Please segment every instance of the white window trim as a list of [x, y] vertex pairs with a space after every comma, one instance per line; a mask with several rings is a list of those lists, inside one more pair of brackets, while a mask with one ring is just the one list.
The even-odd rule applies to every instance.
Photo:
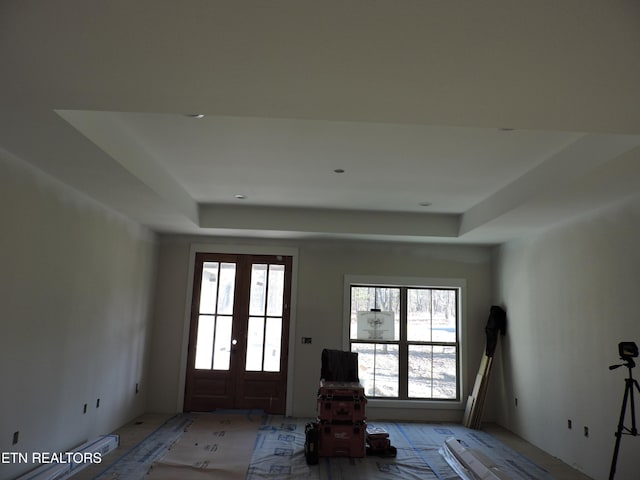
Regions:
[[447, 288], [460, 288], [459, 303], [458, 327], [459, 337], [459, 386], [460, 396], [459, 400], [414, 400], [368, 399], [368, 406], [386, 408], [433, 408], [445, 410], [450, 409], [460, 409], [466, 402], [466, 393], [464, 389], [466, 374], [466, 283], [466, 279], [454, 278], [412, 277], [364, 275], [346, 274], [344, 278], [343, 303], [343, 350], [350, 351], [351, 285], [390, 286], [423, 287], [436, 288], [440, 287]]

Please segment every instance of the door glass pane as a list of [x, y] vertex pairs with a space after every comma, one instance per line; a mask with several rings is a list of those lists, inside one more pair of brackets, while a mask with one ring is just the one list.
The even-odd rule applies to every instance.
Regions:
[[215, 319], [213, 316], [205, 315], [200, 315], [198, 322], [198, 327], [196, 343], [195, 368], [198, 369], [211, 369], [213, 352], [213, 343]]
[[432, 290], [433, 332], [433, 341], [446, 342], [456, 342], [456, 321], [457, 315], [456, 292], [453, 290]]
[[235, 286], [236, 263], [222, 263], [220, 266], [220, 276], [219, 280], [220, 284], [218, 296], [218, 314], [230, 315], [233, 313], [234, 295]]
[[431, 341], [431, 330], [432, 326], [431, 319], [431, 290], [427, 289], [408, 289], [407, 294], [407, 339], [410, 341]]
[[432, 395], [432, 387], [433, 357], [432, 346], [420, 345], [409, 345], [408, 355], [408, 396], [411, 398], [430, 398]]
[[360, 382], [364, 386], [366, 395], [374, 397], [398, 397], [399, 387], [399, 349], [398, 345], [390, 344], [373, 344], [357, 343], [352, 345], [352, 351], [358, 353], [359, 375]]
[[251, 281], [250, 299], [249, 312], [250, 315], [264, 315], [265, 311], [265, 300], [267, 285], [267, 269], [268, 265], [264, 264], [252, 264]]
[[214, 352], [213, 367], [214, 370], [229, 370], [230, 363], [231, 345], [232, 317], [228, 316], [219, 316], [216, 323], [216, 328]]
[[280, 372], [281, 341], [282, 333], [282, 318], [267, 318], [266, 322], [265, 348], [264, 353], [264, 371], [275, 372]]
[[246, 364], [246, 371], [261, 371], [262, 367], [264, 330], [264, 317], [249, 317], [247, 339]]
[[199, 313], [205, 313], [214, 314], [216, 305], [218, 281], [218, 262], [204, 262], [202, 275]]
[[272, 316], [283, 316], [284, 277], [285, 269], [284, 265], [273, 264], [269, 266], [268, 300], [267, 305], [267, 315]]

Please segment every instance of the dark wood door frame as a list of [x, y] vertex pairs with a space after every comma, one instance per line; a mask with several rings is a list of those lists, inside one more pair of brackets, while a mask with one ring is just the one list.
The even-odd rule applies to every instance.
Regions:
[[[285, 413], [288, 370], [288, 360], [292, 269], [293, 257], [274, 256], [270, 255], [220, 254], [197, 253], [195, 259], [191, 307], [184, 401], [184, 411], [201, 411], [216, 408], [260, 408], [270, 413]], [[236, 263], [236, 271], [234, 297], [232, 338], [239, 340], [236, 345], [232, 345], [228, 370], [195, 370], [195, 347], [197, 338], [203, 265], [206, 261]], [[280, 349], [280, 366], [278, 372], [255, 371], [245, 371], [244, 363], [247, 349], [247, 325], [249, 317], [249, 297], [251, 277], [251, 269], [253, 264], [284, 265], [285, 272]]]

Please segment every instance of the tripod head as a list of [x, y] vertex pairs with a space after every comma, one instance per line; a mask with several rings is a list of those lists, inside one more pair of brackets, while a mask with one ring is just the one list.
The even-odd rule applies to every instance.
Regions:
[[619, 354], [624, 363], [609, 366], [609, 369], [612, 370], [616, 369], [622, 366], [624, 366], [630, 369], [636, 366], [634, 358], [638, 357], [639, 352], [638, 347], [634, 342], [620, 342], [618, 345]]
[[635, 361], [632, 359], [628, 359], [626, 362], [609, 366], [609, 370], [613, 370], [618, 368], [624, 366], [630, 369], [635, 367], [636, 365]]

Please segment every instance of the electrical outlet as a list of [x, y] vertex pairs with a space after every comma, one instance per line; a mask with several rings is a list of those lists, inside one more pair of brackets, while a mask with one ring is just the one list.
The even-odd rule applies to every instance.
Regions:
[[584, 426], [584, 436], [587, 437], [589, 436], [589, 428], [586, 426]]
[[568, 429], [572, 429], [572, 422], [569, 418], [567, 421], [567, 427]]
[[302, 337], [301, 342], [303, 344], [311, 344], [312, 342], [312, 337]]

